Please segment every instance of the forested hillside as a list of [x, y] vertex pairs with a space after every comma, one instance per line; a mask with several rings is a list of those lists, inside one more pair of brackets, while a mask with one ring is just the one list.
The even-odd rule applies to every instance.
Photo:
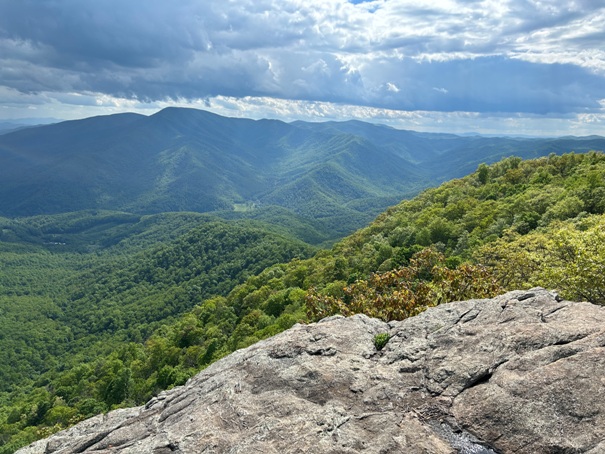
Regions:
[[[278, 240], [273, 236], [211, 221], [169, 243], [74, 274], [75, 267], [61, 265], [61, 256], [38, 250], [13, 255], [15, 273], [3, 276], [3, 290], [23, 299], [18, 306], [3, 305], [5, 320], [20, 321], [24, 315], [17, 308], [36, 310], [45, 328], [32, 337], [37, 344], [28, 346], [25, 334], [13, 351], [36, 350], [30, 364], [51, 364], [51, 369], [39, 376], [32, 368], [20, 371], [33, 379], [12, 389], [6, 384], [0, 412], [0, 452], [10, 452], [14, 447], [103, 410], [143, 402], [161, 389], [181, 384], [199, 369], [234, 350], [281, 331], [300, 321], [308, 321], [334, 313], [363, 312], [386, 319], [416, 314], [428, 306], [456, 299], [490, 295], [510, 288], [540, 285], [560, 290], [562, 296], [605, 303], [605, 284], [601, 270], [605, 267], [605, 155], [593, 152], [585, 154], [552, 155], [527, 162], [513, 156], [490, 166], [482, 164], [472, 174], [431, 189], [382, 213], [372, 224], [309, 259], [303, 258], [309, 250], [299, 244]], [[32, 295], [18, 294], [26, 280], [38, 281], [26, 272], [34, 262], [52, 269], [50, 298], [42, 284]], [[63, 344], [48, 342], [54, 335], [72, 338], [75, 353], [66, 359]], [[285, 261], [296, 255], [294, 261], [268, 266], [270, 262]], [[34, 319], [24, 329], [37, 329]], [[222, 282], [225, 277], [235, 278], [229, 285]], [[290, 252], [280, 253], [287, 244]]]
[[286, 222], [294, 218], [307, 226], [306, 238], [321, 243], [327, 240], [337, 240], [366, 225], [386, 208], [430, 186], [474, 171], [480, 162], [491, 163], [510, 155], [531, 158], [573, 150], [580, 152], [605, 149], [605, 137], [542, 139], [466, 137], [449, 134], [420, 133], [360, 122], [286, 123], [280, 121], [227, 118], [200, 110], [168, 108], [148, 117], [135, 114], [123, 114], [92, 118], [24, 129], [0, 136], [0, 216], [12, 217], [31, 216], [89, 210], [116, 210], [139, 215], [176, 211], [219, 212], [226, 216], [271, 217], [276, 207], [287, 213]]
[[[96, 213], [97, 219], [91, 220], [89, 212], [69, 215], [37, 217], [33, 219], [5, 220], [3, 230], [6, 241], [0, 242], [2, 263], [0, 274], [0, 350], [4, 352], [0, 359], [0, 419], [9, 425], [0, 436], [1, 452], [12, 452], [18, 441], [37, 436], [33, 426], [64, 424], [74, 416], [99, 412], [123, 401], [128, 396], [113, 381], [117, 372], [110, 359], [131, 342], [140, 344], [164, 324], [169, 323], [211, 296], [224, 295], [236, 285], [273, 264], [310, 256], [313, 249], [301, 241], [272, 232], [259, 223], [248, 221], [226, 222], [198, 214], [166, 214], [138, 219], [114, 213]], [[88, 369], [92, 388], [86, 390], [59, 385], [52, 379], [83, 365], [95, 365], [100, 357], [110, 360], [98, 369]], [[141, 387], [138, 399], [167, 386], [166, 379], [156, 375]], [[21, 397], [34, 404], [22, 404], [7, 411], [6, 404]], [[64, 393], [68, 388], [79, 401], [78, 409], [72, 408], [75, 402]], [[12, 439], [12, 433], [30, 425], [31, 430]]]

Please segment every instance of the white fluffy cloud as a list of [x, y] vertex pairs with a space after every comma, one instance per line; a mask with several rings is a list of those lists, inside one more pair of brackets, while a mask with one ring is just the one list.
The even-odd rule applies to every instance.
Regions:
[[68, 97], [83, 101], [105, 99], [100, 106], [113, 109], [181, 102], [193, 104], [210, 99], [254, 99], [281, 102], [351, 106], [405, 112], [471, 112], [498, 116], [502, 113], [580, 118], [584, 115], [602, 116], [605, 96], [605, 31], [605, 4], [591, 0], [564, 2], [552, 0], [387, 0], [358, 1], [330, 0], [182, 0], [173, 3], [162, 0], [102, 1], [58, 0], [52, 2], [0, 0], [0, 102], [4, 107], [0, 116], [19, 115], [15, 106], [30, 102], [34, 106], [47, 103], [57, 109]]

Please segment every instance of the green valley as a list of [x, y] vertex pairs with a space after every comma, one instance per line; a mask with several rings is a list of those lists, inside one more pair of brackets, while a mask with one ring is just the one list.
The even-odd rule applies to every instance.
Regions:
[[[22, 395], [27, 395], [61, 371], [83, 364], [94, 364], [96, 358], [107, 357], [132, 343], [141, 343], [155, 331], [211, 296], [224, 295], [237, 284], [273, 264], [309, 256], [314, 250], [301, 241], [276, 233], [258, 221], [233, 221], [228, 223], [217, 218], [193, 213], [170, 213], [141, 217], [109, 212], [85, 212], [66, 215], [48, 215], [15, 220], [4, 220], [0, 278], [0, 324], [3, 328], [0, 337], [0, 348], [4, 353], [0, 358], [0, 413], [6, 416], [4, 404]], [[95, 387], [95, 392], [79, 394], [83, 411], [90, 414], [107, 408]], [[158, 378], [160, 384], [152, 382], [141, 391], [140, 397], [167, 386]], [[7, 442], [8, 431], [0, 436], [3, 452], [11, 452], [15, 442]], [[118, 403], [125, 399], [106, 396], [107, 402]], [[32, 424], [31, 415], [20, 423]], [[38, 401], [35, 412], [43, 412]]]
[[430, 306], [457, 299], [489, 296], [506, 289], [539, 285], [558, 288], [564, 296], [603, 302], [603, 214], [605, 210], [605, 157], [596, 151], [605, 149], [603, 137], [571, 137], [554, 139], [506, 138], [419, 133], [355, 121], [316, 123], [232, 119], [197, 110], [169, 108], [150, 116], [121, 114], [29, 128], [0, 134], [0, 352], [0, 454], [5, 453], [84, 418], [115, 408], [141, 404], [162, 390], [176, 386], [221, 357], [302, 322], [307, 323], [328, 315], [362, 313], [385, 319], [410, 317]]
[[[271, 227], [259, 220], [222, 221], [205, 214], [181, 213], [142, 216], [111, 212], [89, 212], [3, 221], [2, 313], [2, 350], [14, 352], [0, 364], [3, 386], [0, 396], [0, 452], [4, 452], [96, 413], [123, 406], [141, 404], [161, 390], [183, 383], [200, 369], [231, 352], [291, 327], [294, 323], [312, 321], [330, 314], [362, 312], [387, 319], [410, 316], [432, 305], [463, 298], [489, 296], [508, 289], [540, 285], [558, 289], [564, 298], [583, 298], [604, 304], [605, 285], [601, 271], [605, 265], [605, 155], [595, 152], [549, 156], [527, 161], [512, 156], [492, 165], [480, 164], [474, 173], [430, 189], [383, 212], [372, 223], [335, 244], [331, 249], [316, 252], [290, 235], [297, 230], [293, 218], [280, 227]], [[105, 222], [91, 222], [91, 216], [98, 216]]]

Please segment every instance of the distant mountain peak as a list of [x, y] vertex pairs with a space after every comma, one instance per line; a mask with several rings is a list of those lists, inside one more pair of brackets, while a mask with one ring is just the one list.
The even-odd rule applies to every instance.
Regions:
[[205, 110], [176, 107], [168, 107], [150, 116], [130, 113], [94, 117], [17, 131], [0, 135], [0, 216], [19, 216], [93, 209], [119, 210], [140, 213], [228, 210], [248, 201], [284, 207], [310, 219], [340, 219], [338, 226], [350, 225], [350, 231], [364, 224], [393, 201], [430, 186], [474, 171], [481, 162], [489, 163], [511, 155], [529, 158], [556, 153], [605, 149], [605, 138], [526, 139], [470, 137], [399, 130], [392, 127], [355, 120], [319, 123], [229, 118]]

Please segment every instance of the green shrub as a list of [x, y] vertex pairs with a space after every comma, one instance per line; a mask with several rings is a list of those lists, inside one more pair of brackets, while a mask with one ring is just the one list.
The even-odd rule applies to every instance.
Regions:
[[377, 350], [379, 351], [383, 349], [390, 339], [390, 335], [387, 333], [380, 333], [374, 336], [374, 344]]

